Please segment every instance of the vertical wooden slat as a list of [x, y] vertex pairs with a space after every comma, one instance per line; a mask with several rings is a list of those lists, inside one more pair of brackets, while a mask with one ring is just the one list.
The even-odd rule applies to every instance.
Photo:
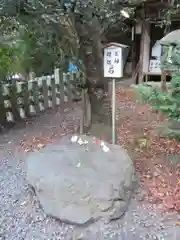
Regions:
[[68, 95], [67, 86], [67, 82], [68, 74], [64, 73], [63, 74], [64, 89], [64, 102], [67, 103], [68, 101]]
[[74, 98], [75, 98], [77, 94], [76, 83], [77, 77], [76, 79], [77, 74], [76, 73], [72, 73], [74, 74], [71, 74], [71, 87], [72, 91], [71, 89], [73, 97]]
[[60, 104], [64, 104], [64, 95], [65, 97], [64, 88], [64, 84], [63, 73], [60, 73]]
[[68, 101], [72, 101], [72, 95], [71, 82], [71, 75], [73, 75], [69, 73], [66, 75], [67, 89], [67, 93]]
[[21, 119], [19, 111], [19, 107], [17, 101], [17, 96], [18, 98], [17, 91], [16, 83], [15, 81], [13, 82], [8, 86], [9, 88], [9, 99], [11, 104], [12, 112], [14, 120], [15, 121], [19, 121]]
[[55, 108], [56, 106], [56, 89], [55, 78], [53, 78], [55, 77], [51, 78], [51, 82], [52, 96], [52, 108]]
[[58, 68], [57, 67], [54, 71], [54, 73], [55, 83], [58, 84], [60, 83], [60, 69]]
[[47, 81], [46, 79], [48, 90], [48, 107], [51, 108], [52, 108], [52, 88], [51, 81], [52, 77], [50, 76], [48, 76], [46, 77]]
[[40, 112], [39, 101], [39, 88], [37, 80], [34, 80], [32, 83], [32, 90], [33, 94], [34, 106], [36, 113], [39, 113]]
[[48, 90], [47, 81], [48, 80], [44, 79], [43, 78], [42, 83], [43, 96], [44, 102], [44, 110], [48, 109], [49, 106], [48, 101]]
[[6, 120], [6, 109], [4, 105], [4, 102], [3, 89], [2, 85], [0, 85], [0, 124], [3, 124], [1, 125], [5, 124]]
[[70, 75], [70, 80], [71, 94], [71, 98], [73, 99], [75, 95], [75, 91], [73, 83], [74, 83], [74, 79], [75, 75], [76, 74], [72, 73]]
[[56, 88], [56, 104], [59, 105], [60, 103], [60, 70], [59, 69], [55, 69], [54, 71], [54, 75]]
[[10, 97], [9, 88], [9, 84], [3, 84], [2, 87], [2, 92], [4, 96], [3, 95], [4, 99], [4, 105], [6, 112], [6, 120], [7, 122], [11, 122], [15, 120], [14, 119], [12, 112], [12, 109], [10, 99], [9, 95]]
[[29, 95], [28, 86], [28, 82], [24, 82], [23, 84], [22, 82], [22, 92], [21, 92], [23, 100], [23, 107], [25, 115], [27, 118], [30, 114], [29, 103]]
[[39, 95], [38, 100], [39, 98], [39, 107], [40, 111], [43, 111], [44, 109], [44, 102], [43, 93], [42, 80], [43, 82], [42, 78], [43, 77], [39, 78], [34, 79], [37, 81], [38, 85]]

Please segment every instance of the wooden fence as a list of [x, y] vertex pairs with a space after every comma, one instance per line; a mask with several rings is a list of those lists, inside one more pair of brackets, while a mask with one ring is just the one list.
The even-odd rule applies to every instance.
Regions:
[[76, 78], [79, 77], [75, 74], [67, 73], [61, 73], [59, 69], [55, 69], [54, 75], [49, 76], [45, 76], [38, 78], [25, 82], [18, 82], [7, 84], [2, 84], [0, 87], [0, 124], [3, 124], [7, 122], [15, 122], [22, 119], [35, 115], [49, 108], [54, 108], [59, 105], [71, 101], [75, 94], [78, 94], [75, 87]]

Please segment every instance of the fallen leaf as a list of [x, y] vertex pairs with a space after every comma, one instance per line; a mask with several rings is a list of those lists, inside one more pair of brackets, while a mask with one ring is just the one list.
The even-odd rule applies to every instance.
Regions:
[[[117, 122], [117, 138], [120, 145], [126, 148], [134, 163], [136, 170], [139, 174], [140, 184], [145, 190], [147, 195], [147, 199], [150, 201], [165, 207], [166, 209], [180, 211], [180, 189], [175, 188], [180, 184], [180, 169], [177, 165], [174, 169], [166, 159], [169, 154], [174, 155], [180, 155], [180, 143], [173, 139], [169, 139], [159, 136], [157, 133], [156, 127], [163, 124], [167, 124], [167, 119], [159, 115], [154, 111], [153, 111], [151, 106], [147, 104], [141, 104], [137, 101], [134, 89], [132, 88], [119, 88], [117, 91], [117, 116], [119, 120]], [[129, 106], [133, 106], [133, 110]], [[153, 184], [149, 183], [153, 180]]]
[[40, 149], [45, 147], [45, 144], [41, 144], [41, 143], [36, 146]]
[[80, 161], [76, 166], [78, 169], [81, 165], [81, 164]]
[[28, 201], [23, 201], [20, 205], [20, 206], [24, 206], [27, 202]]

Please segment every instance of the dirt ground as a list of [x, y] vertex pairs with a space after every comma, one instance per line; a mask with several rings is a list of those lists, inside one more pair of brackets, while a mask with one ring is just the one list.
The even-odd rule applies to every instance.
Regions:
[[118, 108], [117, 112], [118, 136], [118, 143], [122, 145], [126, 148], [134, 162], [136, 169], [139, 174], [141, 185], [146, 191], [146, 195], [145, 197], [147, 200], [160, 205], [171, 211], [172, 210], [180, 211], [180, 142], [160, 136], [157, 129], [167, 123], [167, 120], [158, 114], [152, 111], [151, 107], [148, 105], [144, 105], [137, 102], [133, 88], [124, 89], [120, 88], [117, 91], [117, 104]]
[[10, 145], [14, 146], [18, 150], [22, 150], [26, 152], [34, 151], [39, 149], [43, 147], [49, 143], [55, 141], [60, 137], [64, 135], [76, 132], [79, 127], [80, 115], [81, 110], [80, 107], [80, 103], [75, 103], [71, 104], [66, 104], [62, 107], [58, 107], [54, 110], [50, 109], [44, 113], [41, 113], [40, 115], [27, 120], [20, 123], [15, 124], [14, 127], [10, 127], [9, 130], [7, 129], [2, 130], [0, 137], [0, 142], [4, 144], [7, 143], [10, 147]]
[[[137, 102], [132, 88], [117, 88], [117, 114], [116, 118], [117, 122], [118, 144], [123, 145], [129, 153], [133, 161], [139, 176], [141, 186], [140, 190], [133, 199], [128, 211], [124, 218], [111, 225], [101, 224], [92, 227], [88, 240], [111, 240], [136, 240], [143, 239], [176, 240], [180, 239], [180, 217], [178, 213], [180, 209], [179, 187], [180, 173], [180, 167], [178, 163], [171, 164], [167, 159], [170, 156], [180, 156], [180, 144], [174, 140], [170, 140], [159, 137], [156, 130], [157, 126], [166, 120], [152, 112], [151, 106], [146, 105], [142, 105]], [[79, 124], [80, 108], [79, 103], [72, 106], [68, 105], [63, 108], [58, 108], [54, 111], [49, 110], [47, 113], [17, 125], [8, 131], [4, 131], [0, 136], [0, 239], [16, 240], [23, 239], [40, 239], [75, 240], [74, 235], [77, 230], [72, 226], [68, 226], [55, 220], [45, 215], [36, 198], [26, 183], [26, 174], [24, 170], [25, 164], [25, 157], [28, 152], [37, 151], [49, 143], [52, 142], [66, 134], [76, 132]], [[81, 236], [81, 229], [77, 229]]]
[[[163, 137], [160, 137], [157, 129], [168, 121], [167, 120], [153, 111], [149, 105], [145, 105], [138, 103], [134, 90], [128, 85], [131, 85], [129, 78], [125, 85], [122, 81], [117, 84], [117, 90], [116, 94], [117, 104], [116, 122], [117, 126], [117, 139], [118, 143], [125, 147], [133, 160], [141, 182], [141, 186], [145, 189], [146, 193], [145, 199], [153, 203], [157, 203], [169, 210], [173, 210], [180, 211], [180, 143], [172, 139], [171, 140]], [[73, 106], [68, 104], [55, 110], [50, 110], [39, 116], [22, 123], [17, 124], [14, 128], [0, 135], [0, 142], [15, 147], [16, 151], [20, 151], [23, 150], [25, 152], [36, 151], [49, 143], [54, 141], [65, 134], [77, 132], [79, 124], [80, 112], [80, 103], [74, 103]], [[99, 125], [97, 124], [92, 126], [92, 133], [98, 137], [110, 141], [111, 137], [111, 126]]]
[[[158, 204], [171, 211], [173, 210], [180, 211], [180, 143], [173, 139], [169, 139], [159, 136], [158, 131], [158, 127], [161, 126], [167, 122], [167, 120], [153, 111], [149, 105], [145, 105], [138, 103], [134, 90], [129, 86], [131, 82], [129, 79], [125, 84], [122, 82], [117, 83], [117, 93], [116, 91], [117, 107], [116, 119], [117, 127], [117, 135], [118, 143], [124, 146], [133, 160], [140, 179], [141, 185], [146, 191], [145, 199], [153, 203]], [[31, 121], [26, 122], [25, 127], [21, 125], [21, 129], [12, 130], [13, 133], [10, 142], [16, 140], [16, 145], [26, 152], [36, 150], [43, 147], [48, 143], [68, 133], [76, 132], [79, 124], [80, 108], [80, 104], [74, 104], [74, 106], [65, 106], [64, 109], [59, 108], [54, 112], [50, 111]], [[97, 137], [109, 140], [111, 139], [111, 126], [99, 125], [97, 124], [92, 126], [92, 134], [96, 135]], [[20, 135], [22, 139], [17, 139]]]

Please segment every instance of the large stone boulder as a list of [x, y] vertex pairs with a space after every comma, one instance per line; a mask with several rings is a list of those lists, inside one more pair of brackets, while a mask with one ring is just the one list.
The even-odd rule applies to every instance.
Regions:
[[28, 182], [35, 190], [35, 192], [46, 214], [53, 216], [65, 222], [73, 224], [87, 224], [102, 218], [109, 220], [118, 219], [124, 214], [128, 206], [131, 197], [135, 182], [135, 171], [131, 160], [124, 149], [120, 146], [115, 146], [96, 140], [92, 137], [88, 136], [77, 136], [73, 137], [67, 136], [60, 140], [58, 144], [51, 144], [38, 152], [30, 153], [27, 158], [27, 178]]

